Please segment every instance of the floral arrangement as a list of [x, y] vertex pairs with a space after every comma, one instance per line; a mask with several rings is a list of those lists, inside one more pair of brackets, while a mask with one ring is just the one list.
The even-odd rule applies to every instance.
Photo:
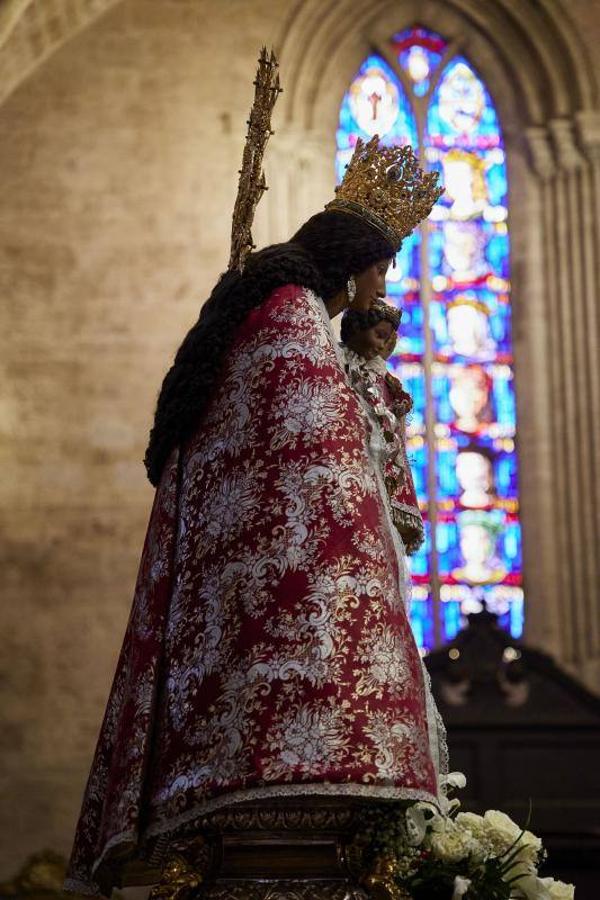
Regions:
[[418, 802], [408, 807], [395, 804], [372, 807], [364, 812], [364, 826], [355, 845], [361, 857], [360, 866], [364, 874], [363, 883], [373, 900], [505, 900], [573, 900], [574, 886], [538, 874], [538, 867], [545, 857], [541, 840], [525, 828], [521, 828], [505, 814], [494, 809], [482, 815], [460, 811], [459, 799], [448, 800], [448, 796], [454, 789], [464, 787], [467, 779], [460, 773], [452, 773], [445, 779], [443, 808], [437, 810], [429, 804]]

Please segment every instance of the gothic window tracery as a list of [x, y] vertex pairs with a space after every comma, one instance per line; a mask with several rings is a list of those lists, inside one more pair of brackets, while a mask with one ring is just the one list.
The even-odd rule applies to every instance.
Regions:
[[385, 144], [413, 144], [429, 169], [439, 171], [446, 192], [426, 224], [404, 242], [388, 280], [389, 299], [404, 310], [402, 333], [389, 364], [413, 396], [415, 406], [409, 428], [409, 449], [419, 501], [426, 523], [427, 543], [412, 561], [413, 593], [411, 619], [416, 639], [423, 651], [454, 637], [469, 612], [479, 611], [483, 605], [500, 616], [500, 624], [517, 638], [523, 630], [523, 602], [511, 321], [506, 159], [501, 128], [490, 92], [471, 64], [439, 35], [416, 26], [395, 35], [364, 60], [342, 101], [337, 136], [336, 174], [339, 181], [359, 136], [366, 140], [377, 132]]

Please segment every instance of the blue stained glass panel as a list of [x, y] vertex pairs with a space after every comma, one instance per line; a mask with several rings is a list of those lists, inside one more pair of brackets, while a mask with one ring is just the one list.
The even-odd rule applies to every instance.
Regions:
[[522, 636], [524, 625], [524, 600], [523, 591], [520, 589], [518, 595], [512, 598], [509, 604], [508, 613], [507, 617], [509, 621], [504, 621], [500, 618], [500, 625], [511, 633], [512, 637], [519, 638]]
[[466, 365], [433, 363], [432, 390], [437, 419], [439, 436], [459, 432], [475, 436], [486, 435], [490, 437], [513, 437], [515, 432], [515, 400], [512, 368], [502, 365]]
[[440, 182], [444, 187], [444, 194], [432, 212], [432, 219], [437, 220], [469, 221], [477, 218], [492, 222], [504, 222], [507, 217], [507, 183], [504, 150], [500, 147], [483, 150], [466, 149], [461, 147], [443, 148], [427, 146], [425, 154], [430, 169], [438, 173]]
[[438, 34], [417, 26], [396, 34], [391, 41], [392, 47], [401, 66], [412, 83], [412, 88], [416, 96], [421, 97], [425, 96], [429, 90], [432, 78], [442, 59], [447, 44]]
[[[429, 558], [431, 551], [431, 527], [426, 515], [424, 515], [425, 539], [418, 551], [409, 558], [409, 564], [415, 587], [422, 586], [427, 586], [429, 582]], [[413, 590], [413, 596], [418, 596], [419, 592]]]
[[491, 147], [498, 147], [501, 142], [499, 123], [495, 109], [488, 91], [465, 58], [456, 56], [446, 67], [443, 75], [433, 94], [427, 116], [427, 130], [429, 142], [434, 146], [447, 147], [462, 147], [482, 150]]
[[421, 650], [429, 650], [433, 648], [434, 644], [433, 626], [432, 605], [430, 595], [428, 591], [424, 591], [425, 599], [417, 599], [414, 595], [417, 591], [413, 590], [413, 597], [410, 604], [409, 616], [416, 643]]
[[[382, 57], [372, 53], [364, 62], [341, 103], [336, 173], [339, 181], [359, 136], [366, 140], [377, 131], [385, 144], [417, 144], [416, 110], [424, 108], [409, 98], [425, 98], [423, 158], [430, 170], [438, 171], [446, 192], [433, 209], [429, 223], [427, 272], [421, 272], [420, 231], [405, 239], [388, 279], [389, 300], [403, 310], [401, 333], [389, 366], [413, 396], [414, 408], [408, 423], [408, 451], [420, 506], [426, 515], [429, 505], [428, 463], [435, 465], [436, 547], [432, 548], [430, 523], [426, 521], [426, 544], [411, 560], [414, 590], [411, 621], [420, 648], [433, 647], [433, 602], [430, 580], [431, 553], [436, 552], [440, 577], [440, 622], [445, 640], [454, 637], [469, 613], [487, 607], [498, 615], [501, 626], [517, 638], [522, 633], [524, 604], [521, 580], [521, 535], [518, 517], [518, 471], [515, 444], [515, 401], [513, 384], [506, 159], [498, 118], [489, 91], [468, 61], [462, 55], [447, 59], [447, 44], [441, 36], [417, 26], [391, 37], [391, 48], [406, 78], [400, 79]], [[433, 358], [431, 376], [436, 434], [426, 435], [425, 328], [430, 330]], [[425, 323], [421, 299], [422, 284], [428, 287], [429, 319]], [[428, 446], [435, 446], [435, 458], [430, 461]]]
[[420, 505], [425, 506], [427, 502], [427, 447], [421, 436], [416, 436], [409, 439], [407, 443], [407, 453], [414, 481], [416, 494]]
[[461, 611], [461, 606], [460, 601], [447, 601], [442, 604], [442, 624], [445, 641], [452, 641], [464, 625], [464, 617]]
[[405, 363], [401, 360], [391, 360], [390, 369], [403, 384], [404, 388], [411, 396], [413, 400], [413, 407], [408, 420], [408, 435], [425, 434], [425, 406], [426, 402], [425, 381], [423, 366], [417, 363]]
[[497, 458], [495, 481], [497, 487], [498, 495], [507, 499], [512, 497], [516, 499], [518, 486], [517, 461], [513, 442], [508, 442], [512, 445], [509, 451], [501, 455]]
[[508, 234], [504, 223], [497, 223], [466, 221], [447, 221], [442, 223], [431, 223], [430, 228], [429, 254], [433, 286], [435, 290], [450, 290], [463, 287], [478, 286], [499, 290], [508, 290], [509, 262], [509, 245]]
[[501, 508], [514, 514], [518, 509], [517, 486], [517, 471], [513, 440], [491, 439], [483, 437], [473, 441], [467, 434], [454, 433], [438, 440], [436, 465], [438, 500], [440, 507], [445, 510]]
[[388, 271], [386, 280], [388, 293], [394, 297], [409, 295], [416, 296], [420, 284], [419, 269], [420, 232], [414, 231], [408, 237], [404, 239], [396, 257], [395, 264]]
[[507, 294], [498, 294], [485, 288], [477, 288], [444, 292], [435, 295], [430, 304], [430, 325], [432, 332], [434, 352], [437, 360], [443, 362], [512, 362], [511, 311]]
[[485, 510], [468, 510], [458, 513], [441, 514], [437, 527], [436, 542], [438, 553], [440, 579], [445, 583], [476, 586], [520, 583], [521, 559], [521, 544], [520, 525], [516, 517], [499, 509]]
[[508, 185], [503, 151], [487, 152], [483, 158], [490, 160], [486, 174], [487, 185], [489, 193], [489, 201], [491, 206], [500, 205], [506, 205], [508, 190]]
[[[403, 311], [402, 323], [395, 352], [400, 358], [397, 362], [403, 361], [408, 362], [421, 362], [424, 354], [423, 309], [418, 296], [398, 304]], [[395, 368], [394, 359], [391, 359], [391, 367]]]
[[408, 49], [401, 52], [398, 57], [401, 65], [407, 72], [413, 83], [413, 90], [416, 96], [422, 97], [429, 91], [431, 79], [431, 75], [440, 63], [442, 56], [424, 47], [418, 45], [414, 45]]
[[415, 119], [409, 102], [403, 89], [393, 71], [383, 58], [373, 53], [362, 64], [341, 103], [337, 139], [336, 175], [339, 182], [351, 157], [358, 137], [368, 141], [374, 134], [379, 134], [383, 144], [400, 145], [410, 144], [416, 147], [417, 135]]
[[[523, 622], [524, 602], [522, 587], [502, 584], [471, 587], [473, 586], [443, 584], [441, 588], [442, 610], [442, 625], [445, 639], [450, 640], [456, 635], [457, 619], [461, 628], [465, 626], [468, 614], [480, 612], [484, 607], [498, 616], [499, 625], [516, 638], [520, 638], [523, 631]], [[445, 612], [447, 605], [452, 609], [449, 613]]]

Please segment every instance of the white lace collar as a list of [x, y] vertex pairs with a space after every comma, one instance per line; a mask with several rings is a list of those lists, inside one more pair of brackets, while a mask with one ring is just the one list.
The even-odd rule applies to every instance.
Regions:
[[385, 360], [378, 356], [368, 360], [345, 345], [340, 345], [350, 364], [364, 368], [379, 375], [383, 375], [387, 374], [387, 366]]

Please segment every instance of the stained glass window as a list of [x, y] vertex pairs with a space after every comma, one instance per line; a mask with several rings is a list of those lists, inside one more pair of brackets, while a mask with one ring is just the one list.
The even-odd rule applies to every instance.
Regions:
[[425, 224], [404, 241], [388, 280], [389, 299], [404, 310], [400, 337], [389, 365], [413, 396], [414, 408], [409, 426], [409, 449], [418, 497], [426, 525], [426, 543], [411, 561], [413, 588], [411, 619], [417, 642], [424, 651], [455, 636], [469, 614], [485, 607], [499, 615], [501, 625], [517, 638], [523, 631], [523, 604], [511, 325], [509, 236], [507, 225], [507, 174], [502, 133], [495, 107], [486, 85], [464, 56], [455, 54], [441, 36], [418, 26], [397, 34], [363, 62], [342, 101], [337, 139], [336, 175], [340, 180], [357, 140], [379, 134], [384, 144], [413, 144], [426, 168], [438, 171], [446, 192]]

